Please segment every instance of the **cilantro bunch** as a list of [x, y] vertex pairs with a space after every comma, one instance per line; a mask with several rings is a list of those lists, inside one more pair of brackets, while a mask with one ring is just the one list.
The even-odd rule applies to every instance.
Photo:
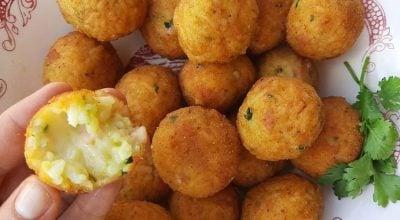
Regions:
[[354, 105], [359, 111], [361, 115], [361, 123], [360, 128], [364, 138], [363, 149], [360, 157], [356, 160], [348, 164], [339, 164], [329, 169], [325, 175], [319, 178], [318, 182], [323, 185], [333, 185], [334, 191], [338, 198], [349, 197], [355, 198], [362, 193], [363, 188], [371, 183], [374, 184], [374, 191], [373, 200], [381, 206], [386, 207], [389, 201], [394, 202], [400, 200], [400, 176], [396, 175], [397, 164], [393, 155], [396, 143], [399, 137], [397, 130], [391, 121], [385, 119], [380, 109], [384, 108], [389, 111], [396, 111], [400, 110], [400, 77], [391, 77], [382, 79], [379, 83], [380, 90], [376, 92], [369, 90], [365, 84], [365, 80], [370, 59], [368, 56], [364, 62], [360, 79], [356, 75], [354, 70], [347, 61], [345, 65], [355, 82], [359, 85], [360, 90], [357, 97], [357, 101]]

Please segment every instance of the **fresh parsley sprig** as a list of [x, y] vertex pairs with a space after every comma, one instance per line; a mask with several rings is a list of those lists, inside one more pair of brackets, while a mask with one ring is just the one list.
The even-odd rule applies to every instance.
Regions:
[[360, 90], [357, 98], [357, 102], [353, 105], [359, 110], [361, 117], [361, 124], [360, 129], [364, 136], [363, 151], [358, 159], [348, 164], [341, 163], [329, 169], [325, 175], [319, 178], [318, 182], [322, 185], [332, 185], [335, 193], [339, 199], [346, 197], [350, 197], [354, 198], [361, 194], [364, 187], [371, 183], [374, 184], [374, 191], [373, 200], [381, 206], [386, 207], [389, 202], [397, 202], [400, 198], [400, 177], [396, 175], [397, 165], [393, 154], [399, 135], [393, 123], [389, 120], [385, 119], [380, 109], [383, 108], [389, 111], [396, 111], [400, 110], [400, 78], [394, 76], [382, 79], [379, 83], [380, 90], [373, 92], [365, 85], [365, 80], [370, 59], [368, 56], [364, 61], [360, 78], [358, 78], [354, 70], [348, 62], [344, 63], [346, 67], [353, 79], [359, 86]]

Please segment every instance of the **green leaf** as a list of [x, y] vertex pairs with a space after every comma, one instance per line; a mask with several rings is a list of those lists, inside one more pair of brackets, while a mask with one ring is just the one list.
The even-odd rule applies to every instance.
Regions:
[[381, 89], [378, 93], [379, 98], [381, 103], [385, 109], [393, 111], [397, 111], [400, 110], [400, 78], [392, 76], [392, 77], [382, 79], [379, 83], [379, 85]]
[[348, 191], [348, 195], [353, 197], [354, 198], [359, 195], [362, 191], [363, 187], [370, 183], [371, 179], [371, 178], [375, 172], [373, 166], [373, 164], [371, 158], [367, 155], [363, 155], [362, 157], [355, 161], [349, 164], [348, 163], [349, 168], [345, 168], [345, 172], [343, 176], [343, 179], [347, 182], [346, 189], [347, 193]]
[[248, 107], [244, 116], [247, 121], [250, 121], [252, 119], [253, 115], [253, 110], [250, 106], [249, 109]]
[[400, 177], [395, 175], [389, 175], [381, 173], [377, 173], [374, 177], [374, 191], [373, 200], [383, 207], [386, 207], [389, 201], [393, 202], [393, 203], [399, 200], [400, 200]]
[[358, 97], [357, 95], [358, 100], [358, 104], [357, 105], [361, 114], [363, 121], [374, 121], [379, 119], [383, 119], [383, 117], [378, 105], [373, 95], [367, 88], [363, 87], [360, 91]]
[[339, 199], [344, 198], [349, 196], [349, 194], [346, 188], [347, 188], [347, 186], [348, 182], [343, 179], [340, 180], [333, 184], [335, 185], [334, 186], [333, 189], [335, 194], [338, 198]]
[[397, 165], [396, 158], [395, 160], [394, 155], [392, 155], [392, 156], [385, 160], [381, 160], [373, 161], [376, 172], [379, 172], [391, 175], [396, 173]]
[[364, 143], [364, 151], [374, 160], [384, 160], [390, 157], [393, 153], [398, 136], [397, 130], [391, 122], [384, 120], [377, 120], [369, 125], [369, 130], [368, 135]]
[[338, 164], [328, 169], [328, 170], [325, 175], [321, 176], [317, 181], [320, 185], [332, 185], [336, 182], [342, 179], [343, 175], [345, 171], [345, 168], [347, 168], [347, 165], [343, 163], [339, 164]]

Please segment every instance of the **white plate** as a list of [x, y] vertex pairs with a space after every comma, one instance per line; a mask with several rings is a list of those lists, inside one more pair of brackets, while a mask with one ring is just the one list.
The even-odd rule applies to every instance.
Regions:
[[[46, 1], [30, 0], [0, 0], [0, 112], [27, 95], [42, 86], [41, 77], [43, 60], [51, 44], [60, 36], [72, 30], [72, 27], [66, 24], [59, 11], [55, 0]], [[321, 77], [319, 91], [322, 96], [334, 95], [346, 97], [350, 102], [354, 102], [357, 91], [357, 87], [344, 68], [343, 61], [349, 61], [359, 71], [362, 60], [367, 54], [371, 55], [373, 65], [371, 65], [368, 81], [371, 88], [375, 88], [379, 79], [391, 75], [400, 75], [400, 0], [363, 0], [367, 13], [365, 20], [366, 27], [356, 45], [347, 53], [343, 56], [323, 62], [318, 65]], [[355, 219], [400, 219], [400, 204], [391, 204], [385, 208], [381, 208], [371, 201], [373, 189], [370, 187], [359, 197], [355, 199], [344, 199], [339, 202], [328, 187], [325, 191], [325, 210], [324, 219], [342, 220]], [[139, 64], [145, 61], [156, 64], [167, 65], [178, 68], [182, 61], [169, 61], [151, 53], [149, 49], [144, 46], [144, 42], [139, 33], [136, 32], [113, 43], [125, 63], [135, 54], [135, 61]], [[400, 113], [392, 113], [385, 114], [390, 118], [400, 127]], [[398, 146], [396, 157], [399, 163], [400, 146]]]

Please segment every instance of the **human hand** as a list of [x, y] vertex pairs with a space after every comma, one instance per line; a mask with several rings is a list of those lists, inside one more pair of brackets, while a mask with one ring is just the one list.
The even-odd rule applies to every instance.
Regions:
[[[25, 130], [32, 116], [53, 97], [61, 93], [72, 90], [69, 86], [63, 83], [50, 83], [3, 112], [0, 116], [0, 200], [1, 204], [0, 211], [0, 219], [53, 219], [57, 218], [62, 219], [103, 219], [110, 208], [121, 186], [121, 182], [116, 182], [94, 191], [86, 194], [81, 194], [76, 197], [68, 196], [41, 182], [31, 171], [25, 164], [24, 155]], [[123, 99], [119, 93], [112, 89], [105, 89], [104, 91]]]

